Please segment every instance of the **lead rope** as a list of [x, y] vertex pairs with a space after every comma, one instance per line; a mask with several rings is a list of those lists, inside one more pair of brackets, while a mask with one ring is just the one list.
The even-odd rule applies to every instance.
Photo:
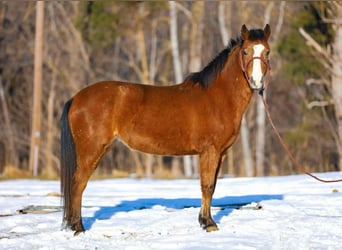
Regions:
[[329, 183], [342, 182], [342, 179], [328, 180], [322, 179], [305, 170], [299, 163], [295, 158], [284, 141], [275, 125], [274, 124], [271, 117], [269, 110], [268, 105], [263, 95], [263, 91], [260, 91], [259, 93], [263, 102], [268, 119], [271, 125], [283, 148], [287, 153], [293, 164], [301, 171], [318, 181], [325, 183]]

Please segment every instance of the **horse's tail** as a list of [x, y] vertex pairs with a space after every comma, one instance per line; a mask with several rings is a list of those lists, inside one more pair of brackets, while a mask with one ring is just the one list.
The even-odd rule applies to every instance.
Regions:
[[60, 122], [61, 128], [61, 173], [60, 171], [61, 179], [61, 186], [62, 202], [64, 210], [63, 217], [63, 226], [67, 226], [70, 222], [71, 207], [72, 203], [71, 201], [72, 197], [71, 196], [72, 182], [73, 176], [75, 172], [77, 164], [76, 151], [74, 141], [72, 136], [68, 117], [68, 113], [72, 102], [72, 98], [64, 106], [63, 111]]

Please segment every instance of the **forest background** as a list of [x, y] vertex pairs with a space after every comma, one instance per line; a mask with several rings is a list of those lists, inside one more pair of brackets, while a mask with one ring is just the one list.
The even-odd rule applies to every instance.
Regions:
[[[239, 36], [241, 25], [246, 24], [248, 28], [263, 28], [267, 22], [271, 25], [272, 33], [270, 42], [272, 75], [267, 94], [267, 98], [274, 121], [297, 159], [310, 171], [341, 171], [342, 165], [342, 2], [333, 1], [298, 2], [292, 1], [47, 1], [42, 4], [35, 1], [0, 1], [0, 174], [1, 178], [37, 176], [47, 178], [58, 178], [60, 165], [59, 156], [60, 139], [59, 120], [64, 103], [81, 89], [94, 82], [104, 80], [118, 80], [158, 85], [170, 85], [181, 82], [190, 72], [199, 71], [227, 45], [230, 39]], [[228, 151], [220, 176], [253, 176], [293, 174], [297, 172], [282, 149], [266, 119], [264, 109], [256, 94], [243, 120], [240, 138]], [[150, 155], [128, 150], [121, 142], [116, 142], [103, 159], [96, 173], [96, 177], [127, 176], [165, 178], [196, 178], [198, 174], [198, 157], [170, 157]], [[35, 48], [38, 42], [42, 45], [42, 81], [40, 90], [41, 96], [37, 101], [35, 95], [36, 91], [34, 66], [37, 55]], [[32, 155], [32, 142], [38, 133], [38, 151]], [[39, 132], [33, 130], [34, 116], [38, 117]], [[43, 14], [40, 21], [36, 22], [39, 3]], [[34, 109], [34, 99], [41, 105], [39, 115]], [[41, 39], [36, 35], [41, 25]]]

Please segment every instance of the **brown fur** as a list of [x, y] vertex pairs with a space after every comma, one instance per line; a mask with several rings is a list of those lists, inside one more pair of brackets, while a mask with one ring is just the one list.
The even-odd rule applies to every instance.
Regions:
[[[252, 92], [240, 66], [240, 54], [242, 49], [250, 49], [254, 44], [262, 42], [268, 49], [269, 26], [263, 30], [249, 30], [243, 25], [242, 32], [242, 39], [230, 48], [226, 55], [220, 55], [225, 61], [215, 68], [216, 72], [208, 77], [205, 71], [199, 72], [187, 78], [183, 83], [167, 87], [160, 87], [122, 82], [108, 81], [96, 83], [82, 90], [67, 104], [62, 117], [62, 189], [65, 207], [64, 218], [66, 225], [77, 233], [84, 231], [81, 216], [81, 206], [82, 194], [91, 175], [102, 157], [115, 138], [119, 137], [124, 142], [131, 148], [144, 152], [165, 155], [175, 155], [200, 154], [200, 172], [202, 196], [202, 204], [199, 219], [201, 226], [208, 231], [217, 230], [217, 227], [211, 216], [210, 209], [212, 196], [215, 188], [217, 175], [221, 162], [222, 157], [228, 147], [232, 145], [238, 135], [242, 116], [251, 100]], [[251, 73], [252, 65], [247, 71]], [[266, 66], [262, 65], [265, 73]], [[243, 60], [251, 60], [247, 57]]]

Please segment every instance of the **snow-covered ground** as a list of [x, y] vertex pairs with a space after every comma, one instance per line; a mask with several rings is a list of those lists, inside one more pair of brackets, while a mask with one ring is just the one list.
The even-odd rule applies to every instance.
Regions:
[[[72, 232], [61, 230], [62, 211], [53, 212], [60, 204], [60, 197], [52, 196], [52, 192], [59, 192], [59, 181], [22, 180], [0, 181], [0, 249], [143, 249], [255, 249], [342, 249], [342, 183], [328, 184], [320, 183], [304, 175], [298, 176], [255, 178], [241, 178], [219, 179], [214, 197], [212, 210], [213, 216], [219, 227], [219, 231], [207, 233], [200, 228], [197, 220], [201, 198], [199, 180], [158, 180], [112, 179], [89, 182], [83, 197], [83, 219], [87, 232], [74, 237]], [[21, 214], [17, 211], [23, 209], [32, 204], [37, 208], [52, 208], [51, 213], [33, 213]], [[327, 178], [341, 178], [342, 173], [330, 173], [318, 175]], [[257, 209], [259, 204], [262, 209]]]

